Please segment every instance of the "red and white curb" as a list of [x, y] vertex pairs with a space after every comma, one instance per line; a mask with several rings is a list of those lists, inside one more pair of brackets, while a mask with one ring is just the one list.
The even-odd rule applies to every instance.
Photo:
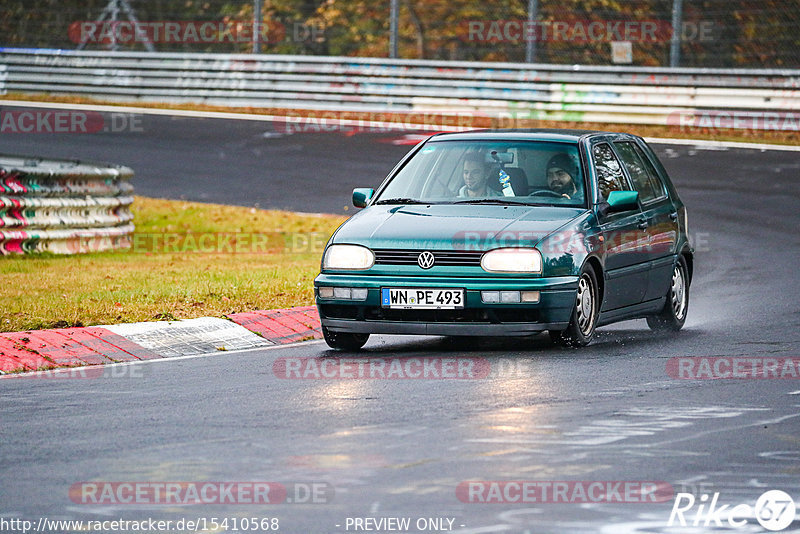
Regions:
[[125, 362], [206, 354], [218, 351], [241, 350], [321, 338], [320, 322], [315, 306], [229, 314], [226, 319], [207, 317], [177, 321], [166, 321], [5, 333], [0, 333], [0, 374]]

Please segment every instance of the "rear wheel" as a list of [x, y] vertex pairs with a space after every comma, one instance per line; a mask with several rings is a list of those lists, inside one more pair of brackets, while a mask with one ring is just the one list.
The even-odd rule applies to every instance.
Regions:
[[686, 261], [683, 256], [679, 256], [678, 260], [674, 267], [670, 286], [667, 293], [665, 306], [659, 314], [647, 317], [647, 324], [652, 330], [661, 331], [679, 331], [685, 323], [688, 309], [689, 290], [688, 271]]
[[549, 331], [551, 339], [554, 343], [566, 346], [585, 346], [593, 339], [599, 307], [599, 294], [596, 276], [592, 267], [587, 264], [583, 270], [579, 279], [575, 305], [568, 328], [562, 331]]
[[324, 326], [322, 326], [322, 331], [324, 339], [329, 346], [334, 349], [354, 351], [359, 350], [369, 340], [369, 334], [361, 334], [337, 332], [331, 332]]

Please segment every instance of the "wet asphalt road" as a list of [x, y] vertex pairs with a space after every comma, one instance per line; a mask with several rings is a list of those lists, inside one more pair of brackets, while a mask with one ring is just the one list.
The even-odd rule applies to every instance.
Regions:
[[[800, 508], [800, 380], [674, 380], [665, 371], [669, 358], [691, 356], [798, 357], [800, 314], [798, 282], [800, 163], [799, 153], [656, 146], [689, 210], [689, 228], [698, 250], [687, 325], [678, 335], [652, 335], [642, 319], [604, 328], [591, 346], [578, 350], [553, 348], [544, 337], [462, 343], [442, 338], [374, 336], [357, 358], [473, 357], [486, 359], [494, 373], [478, 380], [285, 380], [273, 374], [273, 361], [282, 357], [342, 358], [320, 342], [202, 358], [142, 364], [143, 378], [91, 380], [0, 380], [0, 518], [144, 519], [277, 517], [281, 533], [345, 533], [347, 517], [409, 517], [413, 524], [420, 518], [451, 518], [456, 532], [550, 533], [709, 532], [713, 527], [666, 527], [674, 501], [643, 503], [476, 504], [460, 501], [455, 491], [462, 481], [664, 481], [678, 491], [718, 496], [719, 505], [753, 504], [768, 489], [788, 491]], [[134, 166], [138, 194], [342, 214], [352, 186], [376, 186], [408, 147], [379, 141], [403, 134], [302, 134], [277, 137], [269, 124], [216, 120], [145, 117], [145, 132], [125, 135], [3, 137], [3, 152], [107, 160]], [[334, 489], [325, 503], [253, 505], [81, 505], [69, 500], [69, 487], [79, 481], [266, 481], [284, 483], [327, 483]], [[736, 532], [766, 532], [754, 519]], [[693, 521], [697, 505], [685, 517]], [[791, 529], [800, 530], [800, 514]]]

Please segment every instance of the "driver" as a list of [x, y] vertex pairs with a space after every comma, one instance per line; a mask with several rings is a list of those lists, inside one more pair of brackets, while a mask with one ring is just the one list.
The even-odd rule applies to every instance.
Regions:
[[458, 197], [473, 197], [502, 196], [501, 193], [487, 186], [487, 184], [491, 170], [491, 167], [480, 154], [468, 154], [465, 158], [463, 164], [463, 180], [465, 185], [460, 188], [458, 192]]
[[559, 153], [550, 158], [546, 167], [546, 172], [547, 182], [549, 189], [565, 198], [570, 199], [574, 197], [578, 192], [577, 185], [574, 178], [578, 175], [577, 166], [572, 158], [566, 153]]

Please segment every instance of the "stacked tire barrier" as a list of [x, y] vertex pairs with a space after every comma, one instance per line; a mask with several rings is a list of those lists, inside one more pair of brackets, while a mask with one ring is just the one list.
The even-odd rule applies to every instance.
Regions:
[[131, 238], [134, 228], [130, 206], [133, 201], [131, 180], [134, 171], [127, 167], [62, 160], [49, 160], [0, 155], [0, 255], [48, 252], [59, 254], [68, 254], [130, 248]]
[[797, 131], [800, 114], [800, 70], [776, 69], [755, 70], [523, 64], [335, 57], [228, 54], [120, 52], [0, 48], [0, 92], [73, 95], [119, 102], [196, 103], [224, 106], [252, 106], [261, 108], [443, 114], [463, 113], [477, 116], [633, 124], [694, 125], [716, 127], [750, 128]]

